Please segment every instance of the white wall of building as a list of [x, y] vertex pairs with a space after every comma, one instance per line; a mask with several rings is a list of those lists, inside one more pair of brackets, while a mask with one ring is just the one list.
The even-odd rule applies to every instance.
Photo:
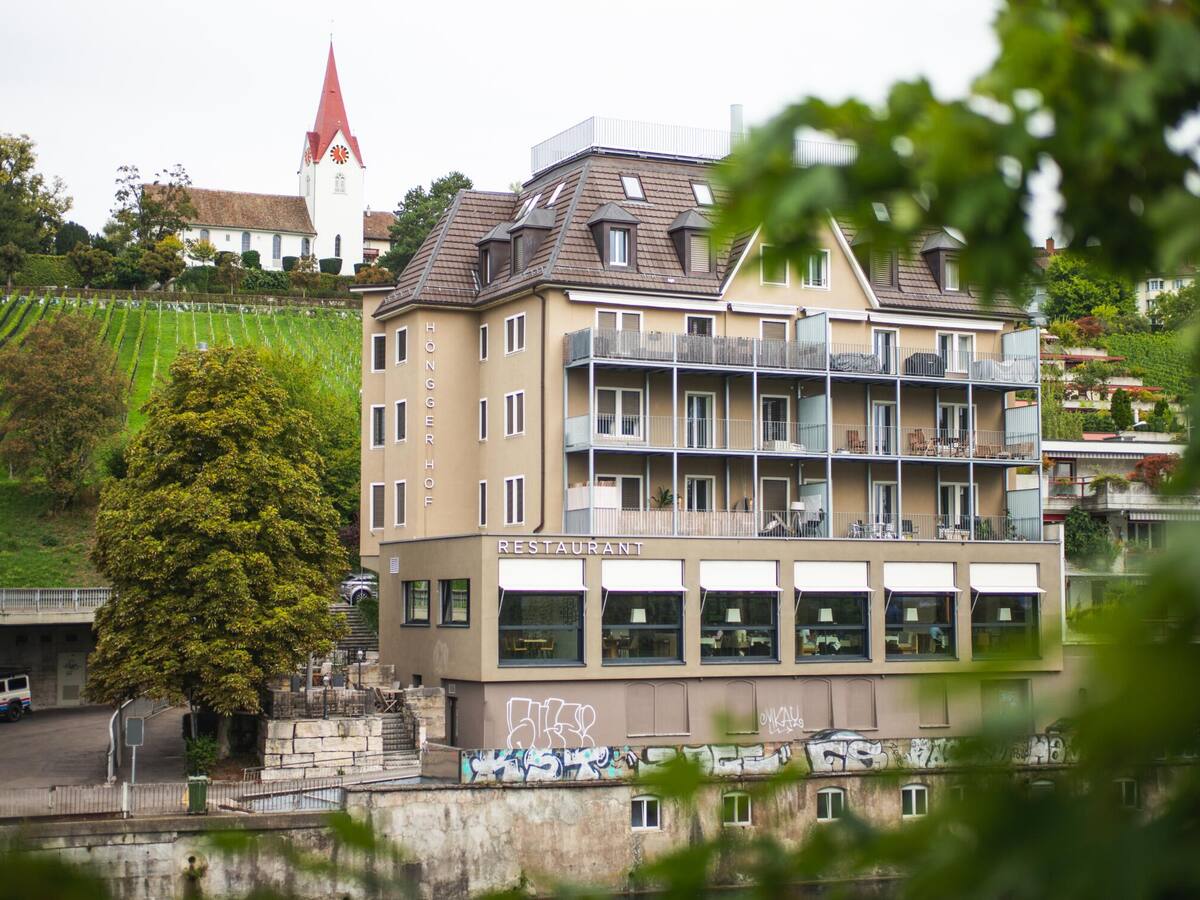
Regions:
[[[282, 270], [282, 257], [303, 255], [305, 236], [292, 233], [249, 230], [250, 244], [248, 249], [259, 251], [261, 267], [265, 270]], [[218, 227], [209, 227], [198, 226], [185, 228], [180, 236], [185, 244], [204, 239], [207, 231], [207, 238], [219, 252], [227, 251], [239, 254], [243, 252], [243, 230]], [[273, 257], [274, 238], [277, 233], [280, 237], [281, 249], [278, 259]], [[187, 259], [188, 265], [197, 265], [192, 260]]]

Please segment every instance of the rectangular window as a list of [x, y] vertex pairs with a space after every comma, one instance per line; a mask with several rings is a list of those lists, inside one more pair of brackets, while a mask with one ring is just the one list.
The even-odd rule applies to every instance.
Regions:
[[959, 261], [954, 258], [946, 258], [944, 262], [943, 275], [943, 287], [945, 291], [960, 291]]
[[957, 373], [967, 373], [974, 354], [974, 334], [968, 333], [938, 332], [937, 337], [938, 352], [947, 371]]
[[609, 233], [609, 265], [614, 266], [625, 267], [629, 265], [629, 246], [630, 230], [623, 228], [610, 228]]
[[549, 593], [506, 590], [501, 597], [499, 619], [499, 660], [501, 665], [552, 665], [583, 662], [583, 593]]
[[480, 361], [486, 361], [488, 358], [488, 352], [489, 348], [488, 343], [489, 332], [488, 325], [484, 324], [479, 327], [479, 357]]
[[426, 580], [404, 581], [404, 625], [429, 625], [430, 582]]
[[479, 481], [478, 490], [478, 523], [479, 527], [486, 527], [488, 519], [487, 492], [487, 480]]
[[505, 436], [511, 436], [523, 434], [525, 430], [525, 391], [518, 391], [505, 395]]
[[403, 479], [395, 482], [394, 487], [395, 513], [395, 526], [402, 527], [406, 525], [406, 483]]
[[598, 310], [596, 316], [596, 327], [602, 330], [639, 332], [641, 328], [641, 313], [633, 311]]
[[407, 327], [397, 329], [395, 334], [396, 348], [396, 354], [395, 359], [397, 365], [407, 362]]
[[518, 274], [524, 271], [524, 242], [523, 235], [516, 235], [511, 238], [512, 270], [513, 274]]
[[652, 662], [682, 661], [682, 596], [678, 594], [609, 592], [605, 597], [603, 612], [602, 649], [603, 665]]
[[631, 829], [636, 830], [657, 830], [660, 826], [660, 803], [657, 797], [650, 796], [634, 797], [631, 803]]
[[639, 177], [635, 175], [621, 175], [621, 182], [626, 198], [632, 200], [645, 200], [645, 194]]
[[708, 591], [702, 600], [701, 621], [701, 662], [758, 662], [777, 658], [777, 595], [769, 592], [728, 592]]
[[492, 279], [492, 251], [489, 249], [483, 249], [481, 256], [481, 274], [483, 286], [491, 283]]
[[400, 400], [395, 402], [395, 442], [402, 442], [406, 440], [407, 432], [407, 417], [406, 412], [407, 406], [406, 401]]
[[749, 794], [740, 793], [728, 793], [722, 796], [722, 822], [725, 827], [746, 827], [752, 825], [751, 808], [751, 799]]
[[525, 350], [525, 313], [520, 313], [505, 319], [505, 353], [509, 354]]
[[595, 432], [599, 436], [623, 440], [640, 440], [643, 434], [643, 423], [641, 414], [642, 396], [641, 390], [597, 387], [596, 394]]
[[374, 334], [371, 336], [372, 356], [371, 372], [382, 372], [386, 367], [386, 334]]
[[16, 691], [28, 689], [28, 682], [26, 676], [23, 675], [8, 679], [8, 691]]
[[487, 440], [488, 436], [488, 401], [485, 397], [479, 400], [479, 441]]
[[386, 438], [386, 430], [385, 426], [386, 420], [385, 406], [381, 405], [371, 405], [371, 448], [380, 448], [384, 446]]
[[714, 205], [714, 197], [710, 186], [706, 183], [692, 183], [692, 188], [695, 199], [698, 206], [710, 206]]
[[878, 250], [869, 252], [870, 281], [874, 284], [882, 286], [892, 286], [894, 282], [894, 253], [889, 250]]
[[516, 525], [523, 524], [525, 519], [524, 501], [525, 485], [525, 476], [516, 476], [505, 479], [505, 525]]
[[706, 274], [711, 272], [712, 266], [709, 239], [707, 235], [701, 234], [689, 234], [690, 270], [693, 273]]
[[802, 286], [808, 288], [819, 288], [823, 289], [829, 287], [829, 266], [830, 252], [826, 250], [820, 250], [808, 257]]
[[902, 788], [902, 818], [916, 818], [925, 816], [928, 811], [928, 791], [924, 785], [909, 785]]
[[981, 658], [1000, 657], [1033, 658], [1038, 656], [1038, 603], [1035, 595], [979, 594], [974, 600], [972, 612], [972, 650], [975, 657]]
[[372, 483], [370, 487], [369, 502], [369, 518], [371, 531], [382, 530], [385, 526], [385, 483]]
[[1158, 278], [1148, 279], [1147, 284], [1147, 290], [1156, 292], [1164, 290], [1164, 279]]
[[951, 593], [909, 594], [893, 592], [888, 599], [885, 614], [886, 629], [885, 634], [886, 656], [890, 658], [918, 656], [940, 658], [952, 658], [955, 654], [955, 599]]
[[441, 624], [449, 626], [469, 626], [469, 579], [451, 579], [440, 581], [441, 601]]
[[866, 594], [832, 594], [797, 592], [796, 621], [796, 661], [831, 661], [835, 659], [852, 658], [864, 659], [869, 657], [869, 644], [867, 636], [868, 602]]
[[779, 285], [785, 286], [789, 284], [789, 269], [786, 257], [772, 245], [762, 243], [760, 251], [760, 280], [762, 284]]
[[845, 807], [845, 792], [839, 788], [826, 788], [817, 792], [817, 821], [834, 821], [842, 818]]

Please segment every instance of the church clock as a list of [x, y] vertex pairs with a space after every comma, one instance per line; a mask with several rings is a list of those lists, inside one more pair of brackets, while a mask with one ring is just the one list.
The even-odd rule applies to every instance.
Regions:
[[345, 146], [338, 144], [331, 149], [331, 157], [335, 163], [341, 165], [347, 163], [349, 156], [349, 151]]

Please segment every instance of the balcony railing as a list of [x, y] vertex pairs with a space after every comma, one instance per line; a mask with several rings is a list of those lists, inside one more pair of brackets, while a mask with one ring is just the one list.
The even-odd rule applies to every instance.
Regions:
[[1039, 459], [1037, 434], [1014, 434], [1009, 432], [989, 430], [976, 430], [973, 435], [967, 432], [924, 427], [900, 428], [893, 426], [871, 427], [861, 423], [837, 423], [832, 428], [833, 453], [878, 456], [898, 456], [955, 460], [1008, 460], [1035, 461]]
[[93, 612], [111, 598], [111, 588], [105, 587], [97, 588], [0, 588], [0, 613], [60, 613]]
[[564, 358], [567, 365], [589, 359], [616, 361], [671, 363], [702, 367], [845, 373], [851, 375], [898, 376], [1009, 384], [1036, 384], [1040, 374], [1037, 355], [1019, 356], [991, 353], [974, 353], [951, 358], [931, 348], [873, 347], [869, 345], [838, 343], [827, 345], [822, 341], [784, 341], [750, 338], [589, 328], [567, 334], [564, 339]]
[[1086, 508], [1099, 511], [1111, 509], [1128, 510], [1200, 510], [1200, 495], [1195, 494], [1175, 495], [1158, 493], [1144, 483], [1132, 482], [1125, 484], [1104, 481], [1094, 485], [1089, 484], [1081, 486], [1082, 505]]
[[1006, 516], [957, 517], [923, 514], [899, 516], [864, 513], [835, 513], [830, 516], [821, 511], [799, 512], [788, 510], [736, 511], [706, 511], [663, 509], [582, 508], [567, 511], [563, 530], [568, 534], [626, 536], [750, 537], [773, 538], [830, 538], [876, 540], [993, 541], [1041, 540], [1040, 519], [1016, 519]]
[[765, 420], [756, 423], [750, 420], [657, 416], [598, 414], [590, 430], [588, 415], [569, 417], [565, 424], [565, 442], [567, 451], [585, 449], [590, 446], [625, 449], [702, 451], [736, 451], [790, 454], [825, 453], [825, 426]]

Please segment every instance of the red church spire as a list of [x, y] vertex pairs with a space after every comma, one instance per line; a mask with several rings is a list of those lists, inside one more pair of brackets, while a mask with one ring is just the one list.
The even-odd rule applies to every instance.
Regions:
[[364, 164], [356, 137], [351, 132], [339, 82], [333, 47], [330, 43], [326, 69], [319, 104], [313, 129], [308, 136], [314, 159], [320, 160], [339, 130], [343, 133], [360, 165]]

